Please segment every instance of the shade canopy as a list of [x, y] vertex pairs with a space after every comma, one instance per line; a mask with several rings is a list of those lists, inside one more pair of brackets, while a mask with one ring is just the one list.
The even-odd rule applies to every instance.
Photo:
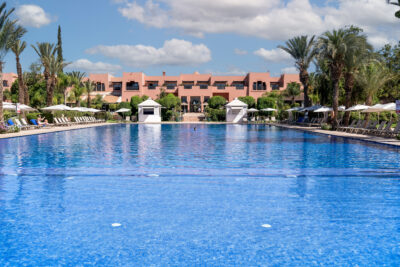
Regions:
[[235, 99], [231, 102], [226, 105], [228, 107], [242, 107], [247, 108], [248, 106], [247, 104], [243, 102], [236, 98], [237, 99]]
[[265, 108], [260, 110], [268, 112], [277, 111], [277, 109], [271, 108]]
[[385, 106], [381, 104], [378, 104], [374, 105], [362, 111], [364, 113], [368, 113], [381, 112], [385, 111], [384, 107]]
[[318, 109], [322, 107], [321, 105], [313, 105], [315, 106], [307, 107], [306, 107], [298, 111], [306, 112], [304, 111], [311, 111], [311, 112]]
[[126, 108], [122, 108], [120, 109], [114, 112], [121, 113], [130, 112], [131, 110]]
[[250, 108], [252, 109], [249, 109], [246, 111], [251, 113], [254, 112], [258, 112], [258, 110], [254, 108]]
[[8, 102], [3, 102], [3, 109], [6, 110], [15, 110], [16, 108], [17, 107], [13, 104]]
[[[332, 112], [333, 110], [333, 108], [331, 107], [321, 107], [321, 108], [314, 110], [314, 112], [319, 113]], [[343, 111], [345, 110], [345, 106], [339, 106], [338, 109], [338, 111]]]
[[40, 110], [51, 111], [68, 111], [73, 109], [63, 104], [59, 104], [61, 105], [56, 105], [43, 108]]
[[352, 107], [346, 109], [345, 111], [359, 111], [364, 110], [369, 108], [369, 106], [363, 105], [358, 105], [360, 104], [356, 105]]
[[139, 104], [138, 107], [160, 107], [161, 105], [150, 98], [145, 101]]
[[389, 104], [384, 104], [384, 107], [385, 111], [396, 111], [396, 103], [387, 103]]
[[20, 107], [21, 110], [24, 111], [37, 111], [36, 109], [24, 104], [21, 104]]
[[298, 111], [302, 109], [302, 107], [294, 107], [286, 110], [287, 112]]

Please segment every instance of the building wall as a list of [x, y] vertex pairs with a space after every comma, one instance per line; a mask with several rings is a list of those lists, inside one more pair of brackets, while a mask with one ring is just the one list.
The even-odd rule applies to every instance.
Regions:
[[18, 77], [17, 74], [13, 73], [3, 73], [3, 89], [6, 90], [11, 90], [11, 87], [15, 80], [17, 80]]

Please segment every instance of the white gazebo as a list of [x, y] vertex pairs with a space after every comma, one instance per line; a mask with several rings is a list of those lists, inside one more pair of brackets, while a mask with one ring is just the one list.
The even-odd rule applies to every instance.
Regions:
[[150, 98], [145, 101], [139, 104], [138, 107], [139, 108], [138, 113], [138, 121], [141, 122], [154, 123], [161, 122], [161, 105]]
[[236, 98], [236, 99], [226, 105], [226, 120], [227, 122], [238, 123], [243, 121], [247, 114], [247, 109], [248, 105], [245, 103], [241, 101]]

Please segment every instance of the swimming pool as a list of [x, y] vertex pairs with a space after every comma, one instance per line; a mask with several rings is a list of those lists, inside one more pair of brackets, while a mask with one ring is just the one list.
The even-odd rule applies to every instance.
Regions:
[[325, 265], [392, 265], [400, 263], [400, 151], [394, 148], [260, 125], [111, 125], [101, 127], [10, 139], [0, 140], [0, 265], [101, 265], [106, 266], [125, 265]]

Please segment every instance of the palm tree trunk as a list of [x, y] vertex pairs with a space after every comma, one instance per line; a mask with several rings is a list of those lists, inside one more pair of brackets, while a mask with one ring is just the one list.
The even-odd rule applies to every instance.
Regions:
[[25, 91], [24, 84], [22, 76], [22, 70], [20, 62], [20, 59], [18, 55], [16, 55], [16, 64], [18, 79], [19, 90], [18, 91], [19, 95], [18, 102], [22, 104], [25, 104]]
[[332, 129], [335, 130], [337, 129], [338, 125], [338, 107], [339, 89], [339, 77], [334, 77], [333, 80], [333, 106], [332, 125]]
[[3, 105], [3, 62], [0, 62], [0, 122], [4, 122]]
[[[354, 75], [351, 73], [346, 73], [345, 76], [345, 104], [346, 108], [349, 108], [352, 104], [352, 92], [354, 85]], [[347, 126], [349, 125], [350, 119], [350, 113], [351, 112], [347, 111], [344, 116], [344, 125]]]
[[29, 93], [27, 85], [26, 85], [24, 81], [24, 94], [25, 100], [24, 100], [26, 105], [29, 105], [30, 103]]
[[307, 71], [307, 70], [302, 69], [300, 72], [300, 80], [303, 86], [304, 96], [304, 105], [305, 107], [309, 107], [310, 105], [310, 100], [308, 95], [309, 83], [309, 75]]
[[50, 76], [48, 71], [45, 67], [44, 74], [44, 78], [46, 82], [46, 104], [47, 106], [51, 106], [52, 104], [52, 100], [53, 96], [51, 90], [51, 81], [49, 76]]
[[[363, 125], [365, 128], [368, 123], [370, 117], [370, 113], [368, 112], [364, 113], [366, 114], [364, 118], [365, 122], [365, 124]], [[366, 103], [367, 106], [371, 106], [372, 104], [372, 96], [367, 96]]]
[[91, 103], [90, 92], [88, 92], [87, 101], [87, 107], [90, 108], [91, 107]]

